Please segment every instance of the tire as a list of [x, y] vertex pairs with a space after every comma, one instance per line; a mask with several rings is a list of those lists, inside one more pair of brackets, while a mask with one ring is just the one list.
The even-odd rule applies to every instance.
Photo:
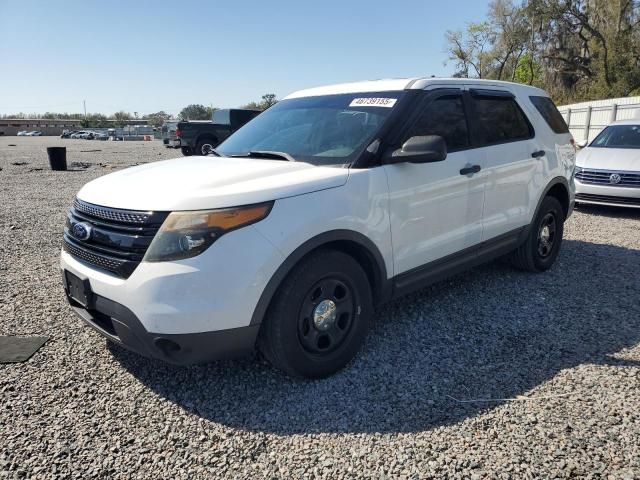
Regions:
[[192, 149], [189, 147], [181, 147], [181, 152], [183, 155], [184, 156], [190, 156], [194, 153], [192, 153]]
[[531, 225], [530, 231], [525, 242], [512, 253], [511, 261], [514, 266], [522, 270], [534, 272], [540, 272], [548, 270], [554, 263], [560, 251], [562, 240], [565, 215], [560, 203], [555, 197], [545, 197], [535, 218]]
[[[214, 149], [217, 143], [212, 139], [204, 138], [206, 139], [199, 140], [196, 145], [195, 150], [195, 155], [200, 155], [204, 156], [208, 154], [208, 151]], [[208, 149], [205, 151], [205, 147]]]
[[305, 259], [293, 269], [278, 289], [264, 318], [258, 340], [258, 348], [271, 364], [292, 377], [319, 378], [328, 376], [343, 368], [355, 357], [367, 333], [369, 321], [373, 313], [371, 288], [367, 276], [361, 266], [350, 256], [339, 251], [321, 250]]

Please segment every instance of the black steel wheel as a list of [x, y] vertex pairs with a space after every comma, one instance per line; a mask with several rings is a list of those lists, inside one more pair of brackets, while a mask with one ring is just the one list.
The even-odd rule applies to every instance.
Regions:
[[354, 294], [351, 286], [342, 279], [333, 277], [328, 277], [319, 281], [307, 292], [298, 316], [298, 333], [301, 344], [311, 354], [321, 355], [339, 348], [348, 337], [355, 315], [355, 309]]
[[373, 312], [371, 289], [367, 275], [354, 258], [342, 252], [331, 250], [321, 250], [304, 259], [291, 271], [277, 291], [262, 323], [258, 343], [259, 349], [271, 364], [292, 376], [311, 378], [325, 377], [339, 370], [349, 363], [356, 354], [366, 335], [369, 320]]
[[556, 218], [553, 212], [548, 212], [543, 218], [539, 226], [538, 239], [538, 255], [542, 258], [547, 258], [553, 251], [556, 232]]
[[539, 272], [547, 270], [553, 265], [559, 253], [562, 240], [565, 214], [561, 204], [555, 197], [547, 196], [542, 202], [537, 214], [529, 228], [529, 233], [525, 242], [512, 253], [511, 260], [515, 267], [528, 271]]

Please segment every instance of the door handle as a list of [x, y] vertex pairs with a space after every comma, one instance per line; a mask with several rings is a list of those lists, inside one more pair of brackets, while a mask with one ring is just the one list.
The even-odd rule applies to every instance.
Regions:
[[481, 169], [480, 165], [472, 165], [462, 168], [460, 171], [460, 175], [465, 175], [478, 173]]
[[531, 157], [536, 158], [538, 158], [543, 156], [547, 153], [543, 150], [538, 150], [540, 151], [536, 151], [531, 154]]

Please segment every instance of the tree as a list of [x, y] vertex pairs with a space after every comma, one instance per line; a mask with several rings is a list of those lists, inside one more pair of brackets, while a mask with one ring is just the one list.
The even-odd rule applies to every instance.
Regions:
[[125, 125], [126, 125], [127, 121], [132, 120], [133, 118], [131, 114], [128, 112], [120, 111], [115, 113], [111, 116], [111, 118], [116, 121], [115, 122], [117, 126], [121, 127]]
[[214, 110], [212, 107], [206, 107], [200, 104], [191, 104], [184, 108], [183, 108], [179, 114], [179, 118], [182, 120], [209, 120]]
[[510, 80], [539, 86], [550, 92], [557, 102], [570, 102], [629, 95], [640, 91], [640, 2], [636, 0], [492, 0], [487, 17], [483, 21], [469, 24], [465, 30], [446, 33], [446, 49], [449, 60], [455, 62], [455, 76]]
[[157, 127], [162, 126], [163, 123], [172, 118], [172, 115], [167, 113], [163, 111], [158, 112], [149, 114], [143, 116], [143, 119], [147, 120], [148, 124]]
[[480, 23], [469, 23], [465, 31], [446, 31], [446, 37], [448, 45], [447, 50], [449, 54], [449, 60], [455, 61], [457, 69], [455, 75], [459, 77], [467, 77], [472, 76], [478, 78], [484, 78], [489, 75], [490, 59], [488, 51], [495, 39], [496, 35], [489, 22], [482, 22]]
[[268, 108], [277, 103], [277, 98], [275, 94], [271, 93], [263, 94], [260, 102], [251, 102], [243, 106], [242, 108], [252, 109], [264, 111]]
[[111, 126], [106, 115], [97, 113], [90, 113], [82, 120], [81, 124], [83, 128], [90, 127], [102, 128]]

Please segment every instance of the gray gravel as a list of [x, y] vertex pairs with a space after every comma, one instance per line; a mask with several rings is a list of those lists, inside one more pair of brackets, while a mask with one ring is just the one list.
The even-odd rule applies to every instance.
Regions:
[[[180, 155], [156, 142], [117, 143], [43, 138], [0, 138], [0, 334], [48, 334], [52, 338], [28, 363], [0, 366], [0, 478], [359, 478], [550, 478], [555, 477], [640, 478], [640, 211], [583, 207], [568, 221], [562, 254], [553, 270], [541, 275], [518, 272], [500, 263], [486, 265], [381, 308], [361, 354], [349, 368], [326, 381], [295, 381], [281, 375], [257, 358], [180, 369], [136, 356], [106, 342], [72, 315], [64, 300], [59, 279], [58, 258], [65, 211], [83, 183], [117, 168]], [[66, 144], [69, 162], [78, 162], [74, 172], [49, 172], [44, 146]]]

